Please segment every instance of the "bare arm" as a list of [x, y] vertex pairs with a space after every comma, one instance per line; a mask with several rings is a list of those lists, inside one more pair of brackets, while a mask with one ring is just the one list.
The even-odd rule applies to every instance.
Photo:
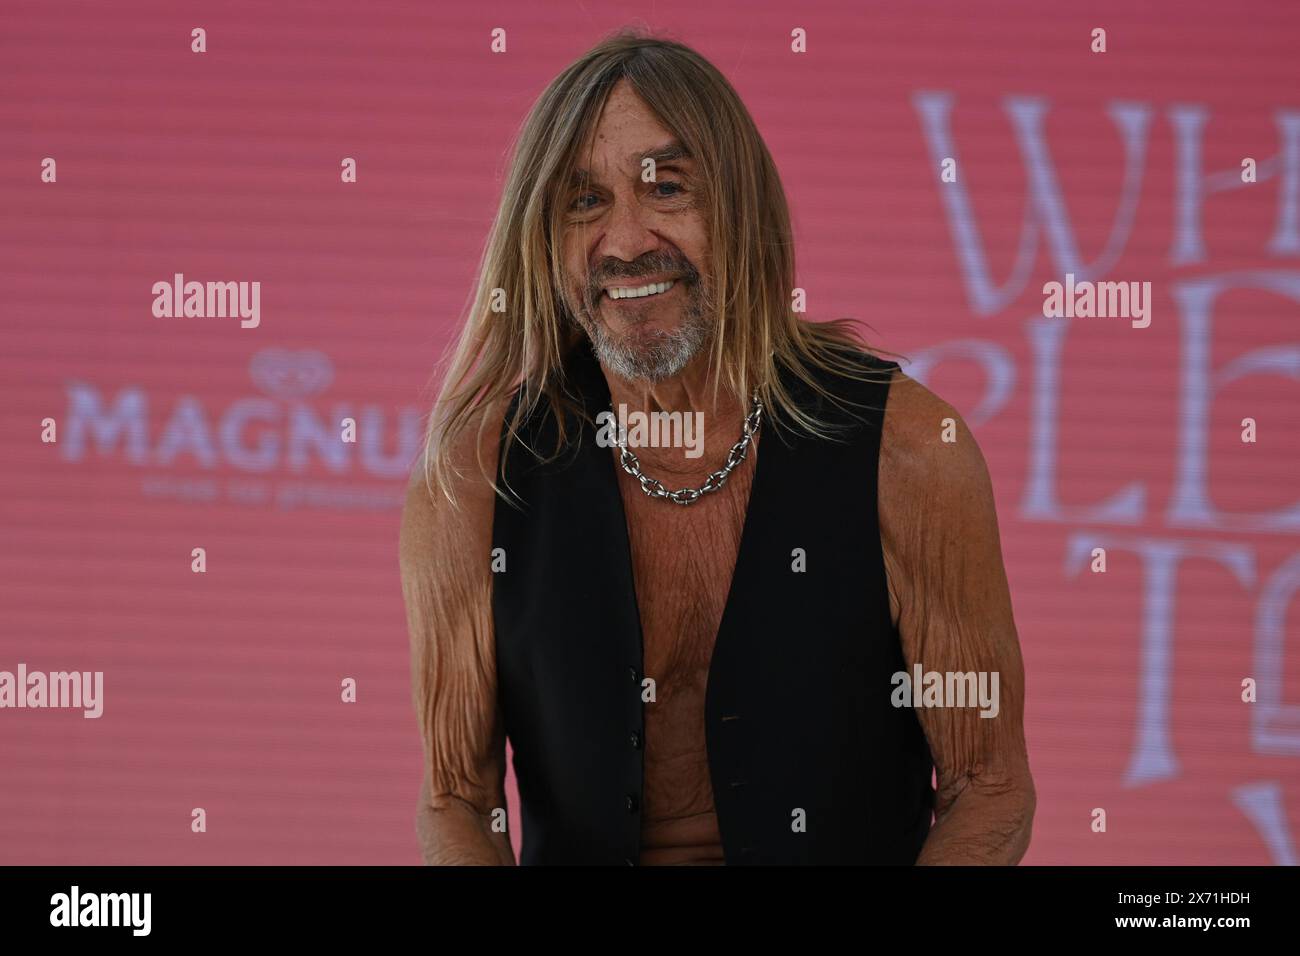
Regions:
[[[998, 673], [998, 715], [981, 718], [979, 707], [920, 708], [917, 713], [935, 759], [937, 779], [936, 819], [917, 864], [1015, 864], [1028, 848], [1036, 800], [1023, 734], [1024, 674], [1000, 544], [991, 484], [983, 456], [958, 412], [901, 372], [891, 386], [884, 428], [880, 470], [880, 516], [891, 604], [909, 670], [919, 662], [925, 671]], [[954, 422], [955, 442], [942, 442], [943, 419]]]
[[[417, 811], [416, 827], [424, 862], [431, 865], [514, 865], [509, 834], [493, 830], [494, 817], [504, 823], [505, 739], [497, 701], [495, 657], [492, 626], [490, 561], [493, 492], [481, 478], [472, 451], [479, 436], [471, 433], [453, 455], [465, 477], [456, 487], [458, 508], [451, 504], [436, 484], [429, 488], [421, 461], [413, 471], [403, 515], [400, 546], [401, 575], [411, 641], [413, 696], [424, 742], [425, 764]], [[484, 433], [484, 453], [490, 465], [496, 462], [496, 434]]]

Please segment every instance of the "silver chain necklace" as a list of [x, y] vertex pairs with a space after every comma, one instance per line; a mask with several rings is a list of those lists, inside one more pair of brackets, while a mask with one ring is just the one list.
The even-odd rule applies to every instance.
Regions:
[[669, 492], [661, 482], [642, 473], [639, 458], [627, 448], [624, 430], [618, 429], [616, 442], [620, 452], [620, 464], [625, 472], [638, 480], [643, 491], [649, 497], [669, 500], [680, 505], [691, 505], [707, 494], [718, 490], [725, 484], [733, 470], [746, 458], [752, 438], [758, 431], [762, 421], [763, 405], [756, 389], [752, 398], [752, 408], [743, 425], [743, 435], [732, 447], [722, 468], [710, 474], [700, 488], [683, 488]]

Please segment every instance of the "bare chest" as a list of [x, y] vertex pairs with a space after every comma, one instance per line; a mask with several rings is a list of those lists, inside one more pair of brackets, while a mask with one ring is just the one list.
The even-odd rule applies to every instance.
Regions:
[[642, 628], [645, 675], [655, 678], [661, 700], [704, 678], [725, 605], [738, 552], [744, 517], [743, 507], [733, 495], [723, 498], [729, 488], [694, 505], [685, 507], [646, 497], [634, 483], [624, 491], [632, 563]]
[[638, 608], [642, 627], [644, 676], [654, 681], [654, 699], [645, 703], [642, 863], [722, 862], [707, 756], [704, 706], [711, 655], [727, 601], [742, 534], [756, 456], [754, 452], [721, 490], [687, 507], [646, 497], [635, 480], [620, 472]]

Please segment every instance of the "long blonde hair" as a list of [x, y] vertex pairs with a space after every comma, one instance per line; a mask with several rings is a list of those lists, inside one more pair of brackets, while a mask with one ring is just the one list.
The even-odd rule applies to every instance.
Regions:
[[[579, 149], [595, 126], [613, 86], [625, 79], [695, 160], [704, 185], [714, 309], [711, 345], [712, 382], [746, 398], [757, 387], [773, 426], [789, 425], [830, 437], [836, 428], [797, 406], [776, 373], [779, 366], [833, 401], [811, 372], [817, 368], [859, 378], [871, 376], [844, 351], [865, 348], [852, 321], [810, 322], [791, 311], [795, 266], [788, 204], [776, 167], [748, 111], [731, 85], [713, 65], [682, 43], [623, 30], [598, 44], [560, 74], [534, 104], [517, 139], [499, 207], [481, 263], [475, 292], [431, 415], [425, 454], [426, 480], [434, 478], [451, 501], [454, 469], [446, 452], [478, 416], [480, 431], [502, 425], [476, 413], [522, 387], [521, 400], [505, 425], [511, 440], [539, 402], [548, 402], [558, 422], [561, 447], [565, 441], [564, 409], [574, 407], [564, 379], [564, 357], [586, 337], [569, 316], [561, 296], [564, 280], [561, 258], [562, 197], [577, 166]], [[479, 455], [480, 470], [499, 493], [504, 493]], [[507, 303], [504, 313], [491, 308], [503, 292]]]

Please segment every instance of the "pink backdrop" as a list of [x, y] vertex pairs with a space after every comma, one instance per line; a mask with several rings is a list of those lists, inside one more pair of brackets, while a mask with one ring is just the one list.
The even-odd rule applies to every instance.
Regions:
[[[419, 436], [432, 363], [457, 324], [500, 187], [507, 145], [530, 103], [555, 73], [609, 30], [634, 20], [673, 33], [714, 60], [744, 96], [781, 167], [795, 214], [802, 285], [813, 317], [857, 316], [970, 419], [994, 474], [1006, 558], [1029, 679], [1027, 734], [1040, 800], [1029, 863], [1294, 863], [1300, 822], [1300, 667], [1297, 663], [1300, 409], [1300, 7], [1291, 4], [959, 2], [259, 3], [11, 3], [0, 14], [0, 236], [4, 240], [0, 381], [0, 669], [104, 671], [105, 712], [0, 710], [0, 861], [8, 863], [417, 863], [413, 816], [420, 765], [396, 554], [402, 484]], [[1042, 319], [1042, 283], [1065, 275], [1152, 282], [1153, 322]], [[154, 318], [151, 286], [180, 272], [190, 279], [261, 282], [261, 321]], [[333, 429], [345, 415], [358, 420], [358, 444], [341, 446]], [[1088, 570], [1096, 546], [1108, 549], [1107, 573]], [[1259, 681], [1259, 701], [1241, 702], [1242, 678]], [[1107, 53], [1090, 52], [1092, 28], [1107, 29]], [[1258, 183], [1240, 182], [1244, 157], [1258, 161]], [[357, 159], [357, 183], [341, 183], [342, 158]], [[191, 573], [192, 548], [207, 549], [207, 573]], [[807, 54], [790, 52], [793, 28], [807, 30]], [[190, 832], [193, 807], [207, 810], [207, 833]], [[191, 53], [192, 28], [207, 30], [207, 53]], [[942, 158], [957, 159], [957, 182], [940, 181]], [[488, 49], [494, 27], [507, 30], [507, 52]], [[343, 678], [357, 680], [357, 703], [340, 701]], [[1257, 420], [1258, 442], [1240, 441], [1245, 417]], [[1107, 809], [1107, 833], [1090, 830], [1095, 807]], [[44, 418], [57, 420], [58, 442], [41, 442]], [[44, 158], [56, 160], [57, 182], [41, 182]]]

